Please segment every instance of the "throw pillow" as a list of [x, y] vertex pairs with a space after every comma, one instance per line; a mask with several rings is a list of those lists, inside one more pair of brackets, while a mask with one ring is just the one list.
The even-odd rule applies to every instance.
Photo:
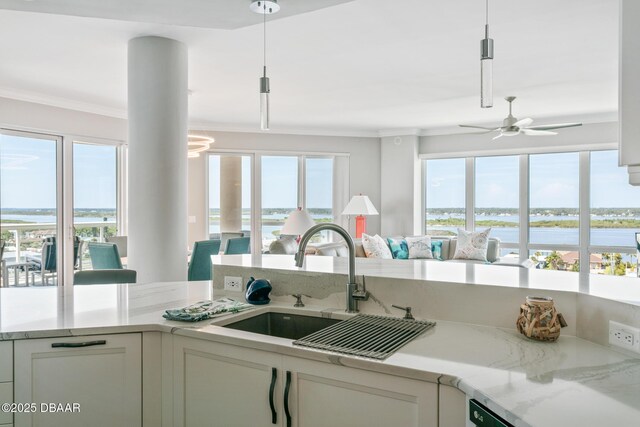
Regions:
[[431, 249], [433, 256], [433, 258], [439, 260], [443, 260], [442, 252], [443, 246], [443, 242], [440, 240], [435, 240], [437, 241], [432, 241], [431, 245]]
[[408, 250], [408, 259], [433, 259], [432, 244], [430, 236], [420, 236], [418, 237], [406, 237], [405, 240], [407, 242]]
[[372, 236], [363, 233], [362, 238], [362, 242], [366, 257], [371, 258], [391, 259], [393, 258], [390, 250], [383, 238], [378, 235]]
[[458, 241], [453, 259], [477, 260], [487, 262], [487, 258], [488, 238], [491, 228], [481, 232], [468, 232], [462, 229], [458, 229]]
[[408, 259], [409, 254], [406, 240], [401, 238], [388, 238], [387, 241], [393, 257], [395, 259]]

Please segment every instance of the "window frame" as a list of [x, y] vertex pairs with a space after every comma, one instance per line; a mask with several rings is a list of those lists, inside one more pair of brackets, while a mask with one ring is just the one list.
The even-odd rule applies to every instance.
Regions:
[[[327, 152], [276, 151], [270, 150], [248, 150], [244, 149], [238, 150], [218, 148], [206, 151], [205, 174], [205, 195], [206, 199], [205, 206], [205, 213], [207, 232], [209, 225], [208, 219], [209, 199], [209, 157], [216, 155], [221, 156], [226, 155], [251, 156], [252, 188], [251, 204], [252, 228], [251, 250], [254, 255], [262, 255], [262, 158], [271, 156], [286, 157], [297, 157], [298, 163], [298, 177], [297, 188], [298, 206], [306, 208], [306, 158], [333, 159], [333, 177], [336, 177], [336, 158], [341, 157], [350, 158], [349, 153]], [[333, 178], [332, 214], [334, 222], [338, 220], [340, 214], [337, 210], [336, 197], [338, 182]]]
[[[426, 235], [426, 190], [427, 160], [465, 158], [465, 205], [466, 231], [475, 231], [475, 188], [476, 184], [475, 169], [475, 159], [483, 157], [519, 156], [519, 243], [507, 243], [501, 242], [501, 249], [518, 249], [521, 262], [527, 260], [531, 251], [542, 250], [550, 250], [577, 251], [579, 255], [580, 265], [589, 265], [590, 255], [594, 253], [612, 252], [626, 254], [635, 254], [637, 249], [633, 246], [607, 246], [591, 244], [591, 153], [599, 151], [618, 150], [618, 143], [604, 143], [600, 144], [591, 144], [588, 148], [576, 146], [559, 147], [555, 149], [525, 150], [489, 150], [477, 153], [459, 152], [428, 154], [422, 154], [418, 156], [422, 163], [422, 189], [421, 193], [422, 223], [422, 233]], [[578, 153], [579, 217], [579, 224], [578, 228], [579, 238], [578, 245], [530, 243], [530, 211], [530, 155], [539, 154], [553, 154], [556, 153]], [[590, 272], [588, 268], [581, 268], [579, 273], [580, 277], [580, 291], [588, 292]]]

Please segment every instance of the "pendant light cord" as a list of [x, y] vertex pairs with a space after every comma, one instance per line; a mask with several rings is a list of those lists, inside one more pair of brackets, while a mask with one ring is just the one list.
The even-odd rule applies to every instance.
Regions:
[[486, 0], [486, 24], [488, 27], [489, 13], [489, 0]]
[[267, 15], [266, 6], [266, 2], [263, 2], [263, 55], [263, 67], [264, 77], [266, 77], [266, 13]]

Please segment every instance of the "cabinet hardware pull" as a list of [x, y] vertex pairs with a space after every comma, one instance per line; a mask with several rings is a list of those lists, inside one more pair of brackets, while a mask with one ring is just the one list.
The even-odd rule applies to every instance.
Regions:
[[292, 420], [289, 408], [289, 396], [291, 381], [291, 372], [287, 370], [286, 375], [286, 383], [284, 393], [284, 409], [286, 417], [286, 423], [287, 427], [291, 427], [292, 423]]
[[56, 343], [52, 343], [51, 346], [53, 348], [58, 348], [62, 347], [66, 348], [70, 348], [85, 347], [99, 345], [104, 345], [106, 344], [106, 340], [96, 340], [94, 341], [76, 342], [66, 343], [68, 342]]
[[277, 424], [277, 414], [275, 406], [274, 397], [274, 393], [277, 377], [277, 370], [274, 366], [272, 369], [272, 374], [270, 387], [269, 394], [269, 402], [271, 411], [272, 419], [272, 424]]

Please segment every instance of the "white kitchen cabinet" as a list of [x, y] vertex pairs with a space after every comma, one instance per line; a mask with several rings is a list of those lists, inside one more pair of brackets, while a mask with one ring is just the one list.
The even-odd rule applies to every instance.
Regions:
[[286, 372], [291, 372], [291, 388], [289, 403], [293, 427], [328, 427], [332, 426], [371, 427], [401, 426], [406, 427], [434, 427], [438, 425], [438, 388], [436, 384], [298, 358], [284, 357], [285, 381], [286, 387]]
[[[395, 425], [406, 427], [436, 427], [438, 422], [438, 385], [430, 383], [303, 359], [283, 356], [273, 353], [183, 337], [174, 337], [174, 426], [186, 427], [203, 425], [238, 426], [288, 426], [288, 418], [292, 427], [320, 427], [329, 426], [370, 427]], [[274, 409], [277, 414], [277, 421], [272, 424], [272, 413], [269, 400], [274, 367], [277, 375], [273, 388]]]
[[[116, 334], [95, 336], [21, 340], [15, 342], [15, 402], [35, 402], [38, 406], [37, 413], [21, 413], [15, 415], [15, 426], [79, 427], [140, 426], [142, 402], [141, 389], [141, 334]], [[78, 403], [81, 411], [59, 413], [41, 412], [41, 403], [68, 404]]]
[[452, 386], [440, 385], [439, 388], [439, 427], [466, 427], [466, 395], [458, 389]]
[[[174, 341], [174, 383], [173, 387], [174, 405], [174, 427], [216, 426], [242, 426], [261, 427], [274, 426], [270, 401], [273, 396], [273, 407], [276, 414], [276, 425], [281, 425], [283, 416], [280, 386], [281, 382], [281, 355], [201, 340], [175, 336]], [[275, 368], [276, 377], [273, 381], [273, 394], [271, 388]]]
[[[14, 402], [13, 395], [13, 341], [0, 341], [0, 403], [10, 403]], [[10, 412], [6, 412], [0, 411], [0, 427], [7, 425], [11, 425], [13, 421], [13, 414]]]

